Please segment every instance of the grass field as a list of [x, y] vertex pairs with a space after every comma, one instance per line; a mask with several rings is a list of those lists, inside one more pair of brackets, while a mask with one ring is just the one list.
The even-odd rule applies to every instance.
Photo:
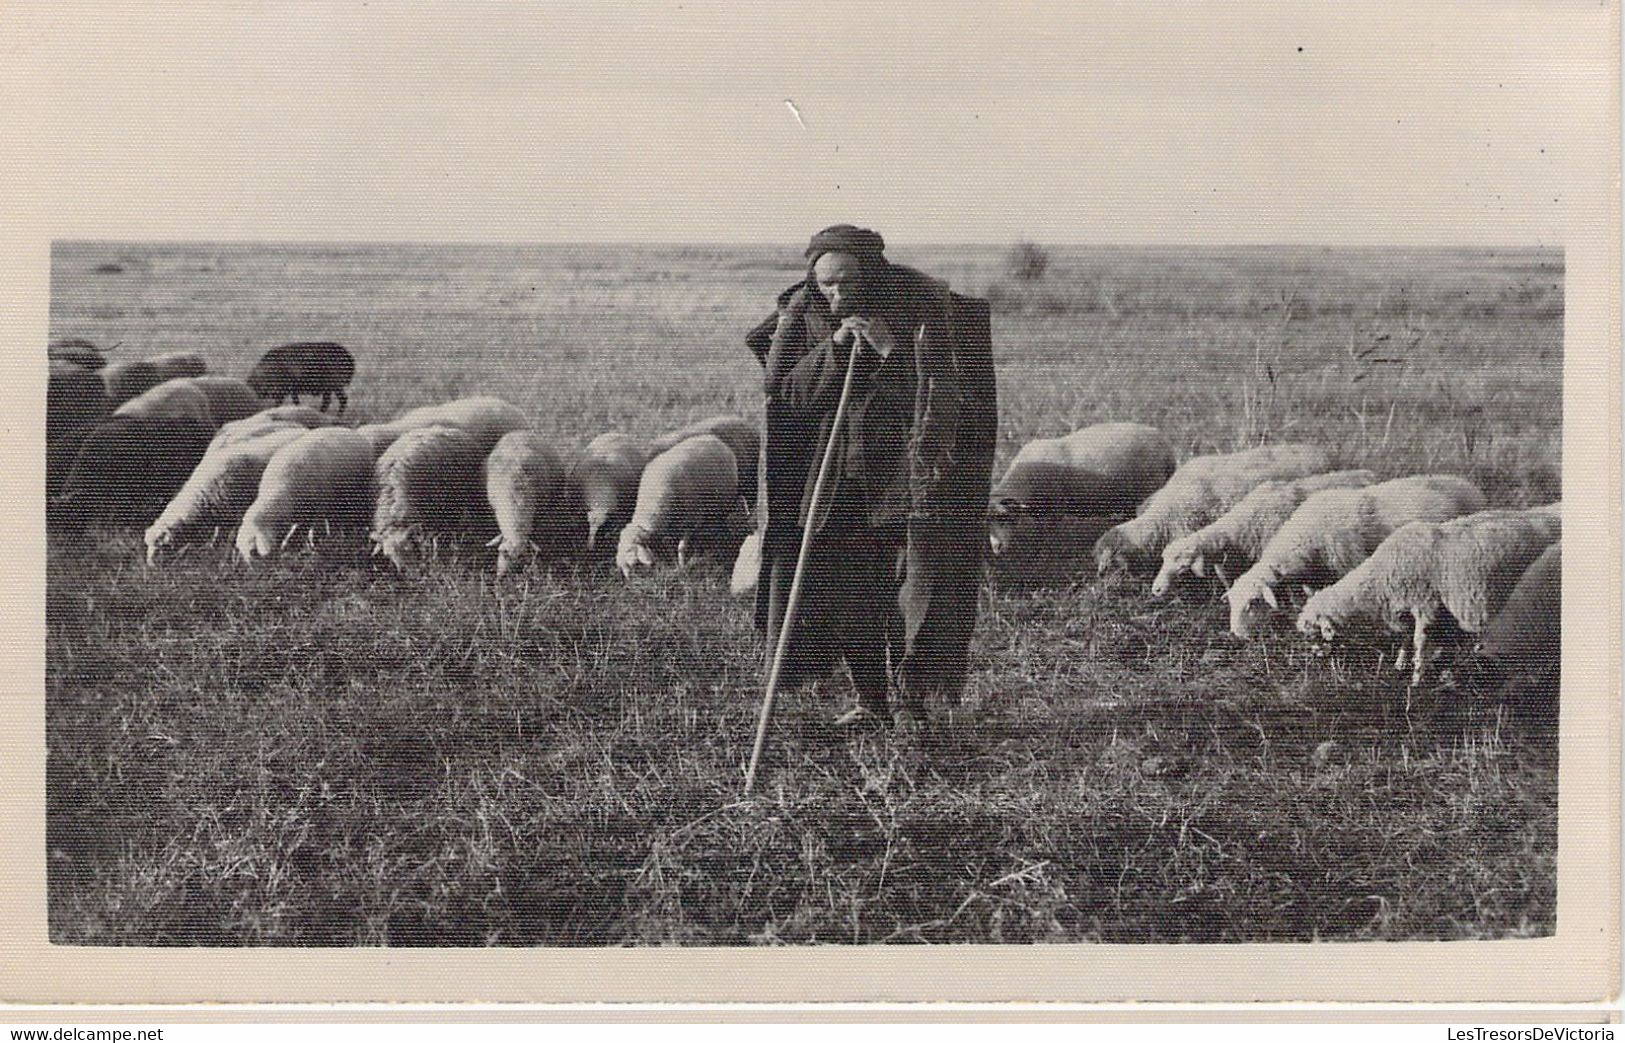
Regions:
[[[835, 735], [825, 723], [847, 698], [840, 688], [809, 689], [782, 700], [758, 801], [738, 803], [759, 693], [760, 642], [719, 561], [627, 582], [605, 562], [559, 561], [498, 585], [483, 556], [450, 557], [425, 575], [396, 577], [341, 540], [249, 569], [221, 542], [154, 571], [142, 565], [139, 532], [107, 532], [49, 545], [47, 679], [49, 925], [53, 942], [107, 945], [539, 945], [1221, 941], [1491, 938], [1551, 934], [1556, 912], [1557, 747], [1551, 696], [1515, 689], [1442, 698], [1436, 712], [1408, 714], [1387, 646], [1345, 644], [1323, 655], [1288, 629], [1247, 645], [1229, 638], [1225, 607], [1207, 587], [1152, 600], [1146, 580], [1098, 582], [1083, 557], [1087, 532], [1059, 531], [1056, 551], [1000, 566], [986, 583], [966, 705], [918, 741]], [[1002, 247], [893, 250], [893, 255], [994, 299], [1002, 465], [1024, 440], [1114, 418], [1159, 425], [1185, 453], [1312, 439], [1385, 476], [1444, 470], [1477, 479], [1497, 506], [1543, 503], [1559, 497], [1563, 264], [1557, 252], [1059, 249], [1041, 281], [1010, 279]], [[463, 393], [497, 393], [526, 409], [539, 430], [572, 447], [613, 426], [644, 436], [723, 410], [759, 415], [759, 372], [740, 339], [796, 274], [797, 249], [184, 246], [76, 243], [54, 251], [51, 334], [122, 343], [118, 356], [195, 348], [220, 372], [242, 374], [265, 347], [296, 339], [338, 339], [359, 357], [351, 410], [360, 420]]]

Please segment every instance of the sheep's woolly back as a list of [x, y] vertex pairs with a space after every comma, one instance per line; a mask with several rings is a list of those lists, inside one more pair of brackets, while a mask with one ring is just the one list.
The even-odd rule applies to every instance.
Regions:
[[144, 534], [149, 563], [155, 560], [157, 549], [170, 543], [181, 533], [209, 524], [228, 526], [238, 523], [256, 497], [264, 469], [278, 450], [304, 433], [296, 424], [291, 429], [269, 432], [256, 438], [235, 442], [219, 448], [211, 447], [185, 484]]
[[1327, 489], [1309, 495], [1265, 545], [1256, 562], [1226, 593], [1231, 606], [1232, 632], [1247, 638], [1260, 606], [1284, 579], [1301, 578], [1324, 582], [1343, 577], [1360, 565], [1393, 531], [1413, 521], [1439, 522], [1482, 508], [1484, 494], [1468, 480], [1448, 475], [1426, 475], [1403, 478], [1364, 487]]
[[1097, 560], [1102, 573], [1116, 564], [1130, 565], [1159, 555], [1169, 542], [1204, 527], [1242, 499], [1251, 490], [1266, 480], [1299, 478], [1326, 471], [1330, 456], [1320, 447], [1303, 444], [1289, 444], [1193, 458], [1178, 468], [1165, 485], [1144, 502], [1137, 517], [1103, 534], [1096, 546]]
[[471, 437], [482, 455], [488, 453], [505, 433], [526, 428], [529, 422], [524, 413], [515, 406], [499, 398], [488, 396], [475, 396], [412, 409], [400, 415], [393, 423], [403, 425], [407, 430], [435, 425], [458, 427]]
[[1525, 569], [1500, 610], [1482, 632], [1478, 650], [1482, 653], [1508, 662], [1533, 664], [1539, 661], [1551, 661], [1558, 657], [1561, 645], [1561, 540], [1553, 543]]
[[184, 351], [174, 351], [150, 357], [144, 360], [152, 366], [163, 380], [201, 376], [207, 372], [207, 364], [204, 358], [196, 352]]
[[1092, 425], [1063, 437], [1033, 440], [1019, 450], [995, 489], [990, 494], [990, 506], [995, 509], [1093, 515], [1128, 512], [1163, 485], [1176, 468], [1172, 447], [1157, 429], [1138, 423], [1115, 422]]
[[482, 450], [471, 434], [459, 427], [438, 425], [406, 431], [378, 458], [375, 468], [376, 499], [371, 537], [396, 566], [404, 568], [407, 549], [421, 534], [456, 531], [484, 499]]
[[623, 563], [628, 549], [647, 545], [651, 538], [665, 536], [684, 539], [728, 512], [738, 500], [737, 467], [733, 451], [715, 435], [700, 435], [688, 439], [649, 460], [639, 482], [636, 505], [631, 522], [623, 529], [617, 559]]
[[652, 458], [688, 439], [703, 434], [714, 435], [723, 441], [735, 455], [737, 464], [742, 471], [747, 462], [755, 460], [759, 452], [759, 436], [756, 425], [740, 416], [730, 414], [709, 417], [658, 437], [649, 444], [648, 455]]
[[323, 519], [348, 520], [363, 515], [372, 479], [373, 461], [370, 443], [353, 430], [340, 426], [305, 431], [274, 452], [261, 477], [256, 499], [248, 509], [239, 528], [236, 546], [245, 559], [272, 554], [291, 526]]
[[176, 378], [162, 383], [123, 403], [114, 410], [114, 415], [152, 417], [190, 417], [214, 425], [214, 420], [207, 395], [188, 378]]
[[485, 491], [499, 530], [498, 573], [504, 574], [514, 558], [528, 548], [539, 515], [560, 512], [566, 508], [566, 469], [560, 456], [536, 433], [525, 430], [506, 433], [497, 443], [484, 463]]
[[761, 565], [761, 553], [762, 537], [760, 531], [752, 531], [742, 542], [731, 574], [730, 591], [734, 596], [743, 596], [754, 590], [757, 584]]
[[1448, 610], [1464, 631], [1479, 632], [1504, 602], [1527, 566], [1560, 536], [1560, 521], [1555, 513], [1538, 509], [1526, 511], [1482, 511], [1440, 523], [1417, 521], [1397, 529], [1366, 561], [1338, 582], [1311, 597], [1298, 617], [1298, 628], [1307, 633], [1318, 631], [1329, 636], [1359, 618], [1375, 617], [1396, 631], [1404, 631], [1404, 617], [1434, 619], [1440, 607]]
[[285, 406], [262, 410], [243, 418], [230, 421], [220, 426], [211, 444], [211, 450], [217, 447], [259, 437], [278, 430], [305, 430], [332, 425], [332, 420], [318, 411], [305, 406]]
[[294, 421], [307, 429], [333, 425], [338, 422], [335, 417], [311, 406], [287, 404], [261, 409], [248, 419], [261, 418], [268, 420]]
[[1261, 556], [1267, 543], [1310, 495], [1330, 489], [1367, 487], [1377, 479], [1373, 472], [1361, 469], [1331, 472], [1300, 479], [1267, 481], [1249, 491], [1243, 499], [1217, 519], [1201, 529], [1170, 542], [1163, 550], [1163, 565], [1153, 585], [1153, 593], [1164, 593], [1173, 578], [1207, 560], [1219, 561], [1233, 554], [1254, 562]]
[[636, 498], [641, 475], [648, 457], [647, 452], [637, 440], [621, 432], [608, 432], [593, 439], [583, 450], [576, 464], [575, 480], [589, 524], [589, 540], [595, 540], [599, 528], [609, 519], [629, 509]]
[[190, 377], [192, 385], [204, 393], [208, 400], [214, 422], [221, 425], [254, 416], [260, 412], [262, 403], [251, 387], [245, 381], [234, 377], [215, 375], [201, 375]]

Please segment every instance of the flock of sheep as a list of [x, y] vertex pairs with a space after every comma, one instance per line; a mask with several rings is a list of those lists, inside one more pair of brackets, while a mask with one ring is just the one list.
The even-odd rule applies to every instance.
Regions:
[[[995, 557], [1009, 552], [1035, 529], [1030, 519], [1047, 514], [1098, 515], [1135, 511], [1134, 517], [1105, 532], [1093, 547], [1100, 575], [1160, 565], [1150, 589], [1159, 598], [1185, 574], [1218, 579], [1229, 605], [1231, 630], [1238, 638], [1253, 639], [1296, 584], [1307, 594], [1295, 622], [1301, 633], [1332, 641], [1362, 623], [1377, 623], [1412, 639], [1400, 652], [1396, 669], [1410, 660], [1412, 686], [1422, 683], [1437, 653], [1429, 638], [1448, 624], [1479, 636], [1478, 651], [1502, 661], [1554, 663], [1559, 655], [1560, 504], [1524, 510], [1487, 510], [1483, 491], [1466, 479], [1450, 475], [1416, 475], [1381, 482], [1371, 470], [1331, 470], [1329, 453], [1317, 446], [1295, 443], [1196, 457], [1177, 467], [1172, 447], [1157, 430], [1141, 424], [1109, 423], [1025, 445], [991, 495], [990, 544]], [[1232, 582], [1226, 572], [1246, 566]]]
[[[480, 396], [412, 408], [385, 422], [343, 427], [325, 408], [335, 398], [342, 413], [354, 362], [342, 347], [328, 343], [289, 345], [269, 351], [245, 380], [208, 374], [203, 358], [186, 352], [115, 366], [96, 366], [88, 344], [54, 345], [48, 400], [48, 527], [71, 531], [93, 523], [143, 525], [149, 564], [188, 539], [236, 527], [236, 550], [246, 562], [276, 554], [301, 530], [312, 544], [318, 531], [367, 524], [374, 552], [403, 568], [443, 537], [491, 536], [500, 575], [546, 544], [594, 549], [607, 526], [620, 525], [616, 561], [626, 575], [655, 563], [657, 551], [674, 542], [679, 563], [685, 561], [692, 541], [718, 530], [742, 534], [755, 493], [759, 441], [755, 425], [737, 416], [716, 416], [645, 444], [621, 432], [604, 433], [576, 453], [563, 454], [532, 430], [523, 411], [499, 398]], [[124, 376], [133, 365], [152, 377], [138, 394]], [[323, 395], [322, 410], [297, 402], [306, 393]]]
[[[628, 577], [673, 543], [681, 565], [697, 539], [746, 533], [757, 489], [760, 447], [757, 426], [738, 416], [715, 416], [646, 443], [618, 431], [601, 434], [578, 451], [560, 451], [531, 429], [522, 410], [484, 395], [412, 408], [389, 421], [346, 427], [325, 409], [335, 398], [342, 414], [354, 364], [347, 350], [326, 342], [289, 345], [268, 351], [245, 380], [208, 374], [204, 359], [186, 352], [111, 366], [85, 341], [54, 343], [48, 405], [49, 526], [71, 530], [95, 522], [144, 526], [149, 564], [186, 541], [236, 528], [235, 548], [246, 562], [276, 554], [302, 529], [308, 541], [335, 526], [368, 526], [374, 551], [403, 569], [442, 538], [490, 537], [500, 576], [539, 550], [594, 549], [618, 525], [615, 562]], [[1479, 649], [1492, 657], [1556, 662], [1558, 639], [1560, 506], [1488, 511], [1482, 490], [1460, 476], [1420, 475], [1381, 481], [1369, 470], [1332, 470], [1328, 452], [1310, 444], [1275, 445], [1177, 462], [1173, 448], [1155, 428], [1133, 423], [1105, 423], [1023, 446], [993, 491], [988, 516], [990, 549], [995, 559], [1035, 536], [1032, 518], [1134, 514], [1102, 535], [1093, 548], [1101, 575], [1159, 566], [1150, 591], [1160, 597], [1187, 574], [1222, 583], [1235, 636], [1251, 639], [1299, 586], [1307, 596], [1296, 617], [1298, 631], [1330, 641], [1365, 621], [1411, 636], [1397, 667], [1410, 660], [1412, 685], [1421, 683], [1438, 652], [1429, 640], [1446, 622], [1479, 636]], [[754, 587], [759, 542], [753, 533], [740, 544], [731, 588], [740, 595]], [[321, 409], [299, 404], [300, 394], [321, 395]]]

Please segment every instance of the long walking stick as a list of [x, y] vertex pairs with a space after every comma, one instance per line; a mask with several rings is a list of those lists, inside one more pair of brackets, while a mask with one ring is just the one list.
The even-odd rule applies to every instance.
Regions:
[[807, 514], [808, 524], [804, 527], [797, 560], [768, 675], [751, 757], [744, 786], [745, 796], [751, 794], [770, 721], [779, 678], [799, 604], [805, 569], [813, 539], [813, 527], [822, 505], [823, 493], [841, 428], [847, 409], [858, 357], [862, 346], [854, 330], [842, 389], [814, 486]]

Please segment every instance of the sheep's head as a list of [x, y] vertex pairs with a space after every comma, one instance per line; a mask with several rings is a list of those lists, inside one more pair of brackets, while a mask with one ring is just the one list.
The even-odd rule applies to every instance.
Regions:
[[245, 562], [251, 562], [257, 557], [269, 557], [274, 551], [277, 545], [270, 533], [254, 522], [246, 520], [239, 527], [235, 542], [236, 549]]
[[1194, 548], [1176, 541], [1164, 548], [1161, 567], [1152, 584], [1151, 591], [1154, 596], [1161, 597], [1170, 589], [1174, 580], [1187, 571], [1201, 577], [1206, 575], [1206, 560]]
[[1224, 592], [1223, 596], [1230, 604], [1231, 630], [1234, 635], [1243, 639], [1251, 639], [1272, 611], [1280, 609], [1276, 594], [1270, 583], [1261, 578], [1252, 576], [1242, 576]]
[[1327, 611], [1324, 604], [1312, 597], [1300, 612], [1296, 622], [1296, 630], [1309, 637], [1319, 636], [1323, 641], [1331, 641], [1337, 638], [1341, 623], [1333, 614]]
[[616, 556], [616, 562], [624, 577], [629, 579], [634, 571], [641, 567], [651, 567], [654, 563], [653, 554], [646, 541], [648, 534], [638, 526], [629, 525], [621, 531]]
[[1120, 526], [1103, 533], [1094, 545], [1097, 564], [1097, 575], [1102, 578], [1112, 575], [1121, 575], [1131, 571], [1140, 557], [1137, 550], [1122, 532]]
[[369, 533], [369, 538], [373, 544], [373, 555], [382, 554], [398, 569], [405, 570], [411, 563], [412, 551], [416, 545], [415, 528], [410, 526], [391, 526], [383, 530], [375, 530]]
[[1013, 499], [1006, 498], [990, 503], [988, 514], [988, 532], [990, 552], [995, 557], [1003, 556], [1014, 545], [1027, 516], [1027, 505]]
[[144, 538], [147, 548], [146, 561], [149, 566], [156, 564], [160, 550], [172, 545], [174, 538], [173, 531], [166, 529], [160, 530], [155, 526], [148, 529]]

